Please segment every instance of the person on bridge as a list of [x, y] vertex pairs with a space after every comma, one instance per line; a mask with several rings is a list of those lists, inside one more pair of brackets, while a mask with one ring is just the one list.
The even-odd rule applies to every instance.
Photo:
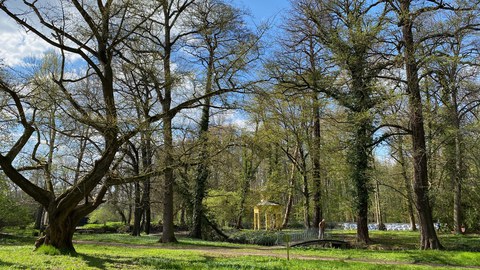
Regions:
[[319, 224], [319, 233], [318, 237], [321, 241], [322, 240], [324, 239], [324, 235], [326, 223], [324, 219], [323, 218]]

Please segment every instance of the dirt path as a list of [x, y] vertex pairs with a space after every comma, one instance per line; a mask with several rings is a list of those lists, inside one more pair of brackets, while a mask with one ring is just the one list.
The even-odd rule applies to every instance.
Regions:
[[[185, 250], [194, 251], [206, 256], [217, 257], [224, 257], [259, 256], [264, 257], [287, 258], [285, 247], [269, 247], [247, 248], [218, 247], [212, 246], [179, 245], [140, 245], [106, 242], [88, 241], [78, 240], [73, 243], [78, 244], [99, 245], [150, 249], [157, 248], [171, 250]], [[442, 264], [424, 263], [416, 263], [397, 261], [389, 261], [373, 259], [347, 258], [337, 258], [309, 255], [304, 255], [290, 254], [290, 259], [328, 261], [361, 262], [378, 265], [391, 265], [414, 266], [447, 267], [451, 267], [459, 269], [480, 269], [480, 267], [474, 266], [459, 266]]]

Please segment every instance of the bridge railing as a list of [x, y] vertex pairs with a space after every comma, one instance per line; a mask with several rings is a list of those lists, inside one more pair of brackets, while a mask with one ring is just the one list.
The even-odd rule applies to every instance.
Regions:
[[[305, 230], [301, 232], [278, 232], [277, 235], [277, 240], [275, 244], [278, 245], [282, 245], [286, 244], [288, 238], [289, 243], [290, 242], [300, 242], [310, 240], [318, 239], [318, 229], [312, 228]], [[326, 238], [330, 235], [326, 234], [325, 235]]]

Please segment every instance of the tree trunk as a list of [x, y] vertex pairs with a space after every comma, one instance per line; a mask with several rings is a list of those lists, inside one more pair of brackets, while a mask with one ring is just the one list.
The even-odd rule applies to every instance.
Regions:
[[[461, 202], [462, 187], [464, 168], [463, 161], [462, 140], [460, 132], [460, 127], [458, 119], [453, 119], [451, 129], [453, 129], [453, 133], [447, 143], [446, 150], [446, 154], [448, 155], [447, 160], [446, 168], [449, 175], [452, 187], [453, 193], [453, 218], [454, 232], [457, 234], [463, 234], [462, 229], [463, 222]], [[456, 117], [456, 115], [452, 115], [450, 117]]]
[[205, 196], [206, 188], [206, 184], [208, 177], [208, 170], [206, 162], [207, 162], [206, 158], [207, 152], [206, 154], [207, 149], [202, 149], [203, 154], [203, 158], [200, 162], [202, 163], [198, 167], [195, 188], [194, 196], [193, 201], [193, 216], [192, 221], [193, 221], [191, 233], [191, 237], [201, 239], [202, 237], [203, 218], [204, 213], [203, 206], [203, 200]]
[[407, 86], [407, 92], [409, 96], [410, 122], [411, 126], [413, 150], [414, 182], [414, 188], [415, 200], [419, 218], [421, 235], [420, 244], [421, 249], [440, 249], [443, 247], [437, 237], [433, 224], [432, 214], [429, 197], [428, 175], [427, 168], [427, 151], [425, 141], [424, 121], [422, 110], [422, 103], [419, 82], [417, 61], [415, 58], [415, 43], [413, 35], [413, 19], [410, 13], [410, 6], [411, 0], [400, 0], [401, 9], [403, 42], [404, 42], [404, 59], [406, 68]]
[[446, 149], [447, 159], [447, 163], [446, 167], [453, 187], [453, 218], [454, 232], [457, 234], [462, 234], [463, 221], [461, 204], [462, 184], [464, 176], [463, 149], [463, 140], [461, 132], [461, 122], [459, 117], [457, 96], [459, 91], [455, 87], [451, 88], [448, 86], [444, 86], [449, 93], [450, 103], [447, 108], [449, 123], [449, 129], [451, 133], [447, 141]]
[[304, 212], [304, 227], [308, 229], [311, 228], [310, 207], [310, 193], [308, 180], [307, 165], [306, 156], [303, 147], [299, 141], [297, 146], [299, 153], [300, 160], [299, 165], [299, 169], [301, 173], [303, 181], [302, 182], [302, 194], [304, 198], [303, 204]]
[[171, 55], [173, 48], [172, 33], [171, 33], [173, 26], [171, 20], [172, 16], [171, 12], [172, 12], [170, 1], [166, 1], [170, 4], [162, 5], [163, 12], [164, 42], [163, 70], [164, 74], [164, 93], [159, 95], [161, 98], [162, 111], [165, 115], [163, 118], [163, 130], [164, 149], [163, 156], [164, 154], [163, 164], [164, 168], [163, 197], [163, 228], [161, 240], [164, 243], [177, 242], [174, 233], [174, 197], [173, 186], [175, 181], [173, 165], [174, 161], [173, 156], [174, 146], [173, 148], [172, 121], [174, 116], [170, 113], [172, 98], [172, 92], [174, 81], [174, 79], [171, 73]]
[[[132, 236], [140, 236], [141, 228], [141, 221], [143, 210], [141, 198], [141, 188], [140, 183], [137, 181], [133, 183], [134, 187], [134, 202], [133, 219], [134, 217], [132, 232]], [[132, 166], [133, 174], [138, 176], [140, 174], [139, 159], [139, 155], [136, 148], [133, 144], [129, 146], [129, 150], [126, 155], [130, 158]]]
[[[86, 201], [85, 205], [81, 205], [72, 210], [61, 210], [54, 205], [51, 205], [47, 211], [48, 213], [48, 225], [45, 231], [45, 236], [39, 239], [35, 244], [37, 248], [43, 244], [52, 246], [58, 249], [65, 254], [72, 254], [76, 253], [73, 243], [73, 236], [77, 225], [82, 218], [90, 213], [98, 207], [99, 203], [90, 204]], [[98, 195], [100, 199], [103, 198], [107, 190], [106, 188], [103, 188]]]
[[304, 199], [303, 203], [304, 213], [304, 227], [308, 229], [309, 228], [311, 228], [310, 211], [310, 195], [308, 185], [308, 178], [305, 171], [302, 173], [303, 183], [302, 192]]
[[413, 198], [412, 185], [407, 173], [407, 165], [404, 154], [403, 145], [403, 138], [399, 136], [398, 141], [398, 156], [401, 167], [401, 173], [404, 180], [405, 190], [406, 190], [407, 202], [407, 206], [410, 224], [411, 229], [412, 231], [416, 231], [417, 230], [414, 210], [413, 203], [414, 205]]
[[[151, 181], [150, 177], [146, 177], [146, 178], [143, 182], [143, 192], [141, 200], [141, 211], [145, 218], [145, 222], [143, 227], [144, 231], [147, 235], [150, 234], [151, 220], [150, 192], [151, 190]], [[146, 134], [142, 134], [142, 144], [141, 148], [142, 156], [142, 161], [143, 173], [149, 174], [152, 170], [153, 162], [153, 150], [152, 148], [151, 137], [148, 130]]]
[[313, 107], [314, 121], [314, 129], [312, 150], [312, 156], [311, 154], [313, 170], [312, 174], [313, 182], [313, 201], [314, 209], [313, 222], [313, 226], [318, 228], [318, 225], [323, 218], [321, 196], [321, 187], [322, 189], [321, 180], [321, 175], [320, 152], [320, 141], [321, 137], [320, 122], [320, 109], [318, 103], [318, 97], [316, 93], [314, 93]]
[[246, 151], [247, 150], [244, 150], [243, 157], [243, 171], [244, 181], [242, 187], [242, 191], [240, 200], [239, 211], [239, 215], [238, 213], [236, 228], [239, 229], [243, 229], [243, 225], [242, 223], [243, 217], [245, 213], [245, 206], [246, 200], [250, 186], [250, 184], [256, 172], [256, 167], [254, 167], [253, 162], [253, 152], [251, 156], [247, 156]]
[[151, 211], [150, 204], [149, 204], [147, 205], [146, 206], [144, 212], [145, 217], [145, 221], [144, 230], [145, 234], [149, 235], [151, 230]]
[[[293, 200], [295, 188], [295, 171], [296, 167], [294, 163], [292, 163], [291, 167], [291, 171], [289, 181], [288, 197], [283, 221], [281, 226], [284, 230], [288, 225], [289, 219], [293, 204]], [[298, 148], [295, 149], [294, 157], [298, 156]]]
[[44, 228], [43, 229], [44, 224], [43, 223], [44, 209], [43, 205], [39, 205], [37, 208], [35, 215], [35, 220], [34, 229], [39, 230], [43, 230]]
[[186, 204], [187, 203], [183, 202], [182, 203], [180, 215], [180, 227], [185, 228], [186, 226]]
[[141, 220], [143, 212], [143, 208], [141, 204], [141, 200], [140, 195], [141, 192], [140, 187], [140, 183], [135, 181], [134, 186], [135, 184], [135, 189], [134, 194], [135, 192], [134, 207], [134, 219], [132, 231], [132, 235], [135, 236], [140, 236], [141, 228]]
[[[208, 147], [208, 135], [210, 115], [210, 97], [205, 98], [205, 103], [202, 108], [202, 113], [199, 132], [200, 150], [199, 161], [200, 163], [197, 168], [197, 173], [195, 185], [195, 191], [193, 201], [193, 221], [191, 237], [201, 239], [202, 237], [203, 218], [204, 214], [203, 206], [203, 202], [206, 192], [206, 185], [209, 175], [208, 162], [209, 158]], [[209, 48], [209, 54], [205, 90], [205, 95], [211, 93], [212, 89], [212, 82], [214, 71], [214, 59], [215, 45], [207, 44]]]
[[355, 187], [354, 194], [354, 200], [356, 213], [357, 231], [357, 241], [366, 244], [370, 242], [368, 227], [368, 213], [369, 191], [368, 181], [369, 179], [369, 153], [368, 146], [370, 139], [369, 130], [368, 132], [369, 123], [367, 119], [360, 120], [356, 118], [356, 129], [350, 151], [349, 159], [351, 168], [351, 178]]
[[132, 187], [134, 184], [135, 183], [130, 183], [127, 188], [128, 200], [128, 211], [127, 224], [131, 225], [131, 221], [133, 212], [132, 199], [135, 199], [133, 198], [132, 197]]
[[63, 253], [77, 253], [73, 245], [73, 235], [75, 231], [75, 224], [61, 222], [61, 219], [50, 219], [49, 221], [50, 223], [47, 228], [44, 243], [46, 245], [50, 245], [58, 249]]
[[174, 183], [173, 160], [172, 151], [173, 153], [173, 145], [171, 124], [171, 120], [169, 117], [165, 117], [163, 125], [164, 137], [164, 164], [165, 168], [164, 173], [164, 180], [163, 187], [164, 191], [163, 202], [163, 228], [161, 242], [166, 243], [177, 242], [174, 233], [174, 214], [173, 187]]

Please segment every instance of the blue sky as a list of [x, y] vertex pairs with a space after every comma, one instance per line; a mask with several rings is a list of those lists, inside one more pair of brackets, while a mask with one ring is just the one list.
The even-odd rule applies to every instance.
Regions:
[[232, 3], [237, 6], [246, 8], [251, 14], [256, 24], [275, 18], [277, 22], [282, 15], [283, 15], [290, 5], [289, 0], [232, 0]]
[[[43, 54], [50, 46], [34, 35], [25, 33], [25, 31], [21, 30], [20, 31], [18, 26], [2, 12], [0, 12], [0, 42], [2, 45], [0, 49], [0, 59], [2, 59], [4, 64], [12, 66], [18, 65], [22, 63], [26, 55], [32, 57], [41, 57]], [[247, 18], [247, 22], [257, 25], [268, 21], [270, 25], [279, 23], [281, 18], [286, 12], [290, 5], [289, 0], [226, 0], [239, 7], [247, 9], [251, 15], [250, 19]]]

